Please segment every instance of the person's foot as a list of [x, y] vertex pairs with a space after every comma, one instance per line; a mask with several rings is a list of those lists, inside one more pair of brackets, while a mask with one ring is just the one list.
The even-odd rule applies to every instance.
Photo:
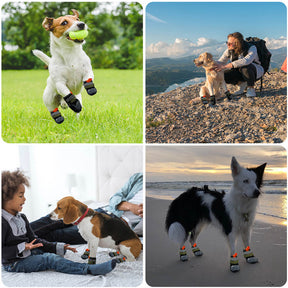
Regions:
[[256, 95], [255, 89], [253, 87], [249, 87], [247, 88], [246, 97], [255, 97]]
[[239, 88], [233, 93], [233, 96], [237, 96], [243, 94], [244, 94], [245, 90], [247, 87], [247, 82], [242, 82], [236, 86]]
[[113, 260], [99, 264], [88, 265], [88, 271], [87, 269], [88, 274], [91, 274], [95, 276], [98, 275], [104, 275], [112, 271], [116, 266], [116, 261], [114, 258]]

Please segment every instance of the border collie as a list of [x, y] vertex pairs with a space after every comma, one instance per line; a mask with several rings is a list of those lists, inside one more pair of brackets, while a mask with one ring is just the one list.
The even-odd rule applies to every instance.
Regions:
[[169, 238], [178, 244], [180, 248], [180, 260], [185, 262], [188, 258], [184, 244], [188, 238], [195, 256], [202, 256], [202, 252], [196, 244], [197, 237], [201, 231], [207, 224], [211, 223], [220, 229], [227, 238], [230, 250], [230, 271], [235, 272], [240, 270], [236, 249], [236, 240], [239, 234], [242, 236], [244, 247], [243, 253], [245, 258], [248, 263], [257, 263], [258, 259], [254, 255], [250, 247], [250, 238], [255, 215], [258, 198], [261, 194], [261, 186], [266, 163], [256, 168], [247, 169], [239, 165], [235, 157], [232, 157], [231, 168], [233, 180], [233, 184], [229, 193], [213, 191], [209, 190], [207, 185], [202, 188], [193, 187], [180, 195], [170, 205], [166, 219], [166, 228]]

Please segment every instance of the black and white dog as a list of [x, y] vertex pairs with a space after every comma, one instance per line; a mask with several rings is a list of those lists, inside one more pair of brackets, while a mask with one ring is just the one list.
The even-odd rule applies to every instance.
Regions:
[[211, 223], [221, 229], [227, 238], [230, 249], [230, 271], [235, 272], [240, 271], [236, 250], [236, 240], [239, 234], [241, 235], [244, 243], [244, 256], [248, 263], [257, 263], [258, 259], [254, 255], [250, 247], [250, 239], [252, 227], [254, 221], [258, 199], [261, 192], [260, 190], [266, 163], [256, 168], [247, 169], [239, 165], [235, 157], [232, 157], [231, 168], [233, 180], [233, 184], [229, 193], [213, 191], [209, 190], [207, 185], [203, 189], [194, 187], [188, 190], [171, 202], [166, 219], [166, 229], [170, 239], [176, 242], [180, 248], [180, 259], [184, 261], [188, 260], [184, 244], [188, 238], [195, 256], [200, 256], [203, 254], [196, 244], [196, 240], [199, 234], [205, 225]]

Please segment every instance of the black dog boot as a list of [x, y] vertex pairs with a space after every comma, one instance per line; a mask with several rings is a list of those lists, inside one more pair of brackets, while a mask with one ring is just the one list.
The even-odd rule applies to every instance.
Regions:
[[228, 89], [225, 93], [226, 96], [229, 101], [232, 100], [232, 95]]
[[89, 95], [95, 95], [97, 93], [97, 89], [95, 87], [93, 82], [91, 78], [90, 78], [86, 81], [84, 81], [84, 87]]
[[96, 257], [89, 257], [88, 262], [88, 264], [96, 264]]
[[122, 258], [118, 258], [114, 259], [116, 260], [116, 263], [121, 263], [126, 261], [126, 258], [124, 257], [120, 257]]
[[211, 95], [210, 99], [210, 103], [211, 105], [215, 105], [216, 104], [216, 100], [215, 95]]
[[81, 256], [81, 258], [85, 260], [86, 259], [88, 259], [90, 252], [89, 248], [88, 250], [87, 248], [85, 251]]
[[205, 95], [203, 96], [201, 96], [202, 105], [203, 103], [204, 105], [208, 104], [208, 101]]
[[180, 260], [183, 262], [188, 261], [188, 258], [185, 247], [184, 245], [183, 247], [181, 247], [179, 252]]
[[240, 271], [239, 261], [238, 260], [237, 253], [235, 253], [235, 254], [231, 256], [230, 261], [230, 271], [235, 273], [236, 272]]
[[249, 246], [247, 246], [243, 251], [244, 258], [245, 258], [247, 263], [252, 264], [258, 263], [258, 258], [255, 257]]
[[192, 252], [193, 252], [195, 256], [199, 257], [203, 255], [203, 253], [198, 247], [196, 243], [195, 242], [192, 246]]
[[82, 108], [82, 106], [79, 100], [71, 93], [67, 95], [68, 96], [63, 97], [65, 101], [71, 110], [72, 110], [77, 113], [81, 112]]
[[51, 112], [50, 113], [52, 117], [55, 121], [57, 124], [61, 124], [64, 120], [64, 118], [59, 111], [57, 107], [56, 109], [55, 109]]
[[120, 254], [120, 252], [118, 251], [116, 252], [109, 252], [109, 256], [112, 257], [119, 256]]

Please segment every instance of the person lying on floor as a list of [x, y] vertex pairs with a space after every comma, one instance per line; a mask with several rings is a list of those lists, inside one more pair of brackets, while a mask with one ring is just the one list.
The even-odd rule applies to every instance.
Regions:
[[[137, 173], [132, 175], [122, 188], [110, 198], [109, 205], [94, 210], [103, 213], [107, 213], [115, 217], [119, 217], [130, 226], [130, 227], [137, 235], [142, 236], [143, 232], [143, 173]], [[33, 231], [38, 236], [49, 241], [59, 241], [68, 242], [73, 245], [78, 244], [85, 244], [87, 243], [82, 237], [78, 231], [77, 226], [64, 224], [62, 220], [51, 220], [49, 214], [43, 217], [30, 223]]]

